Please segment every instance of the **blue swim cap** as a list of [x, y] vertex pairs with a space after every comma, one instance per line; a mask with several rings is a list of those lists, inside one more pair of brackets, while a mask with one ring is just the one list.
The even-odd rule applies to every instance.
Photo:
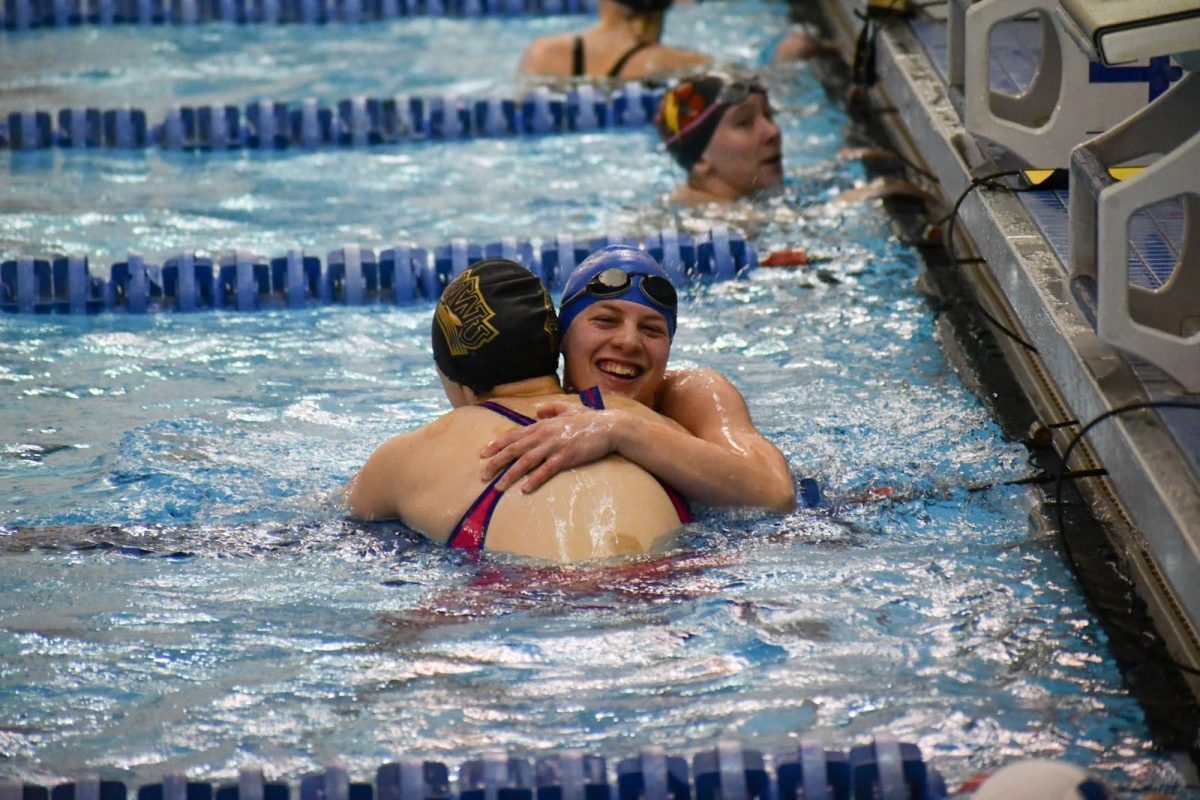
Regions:
[[563, 339], [575, 317], [590, 305], [602, 300], [621, 300], [640, 304], [663, 316], [667, 324], [669, 335], [672, 339], [676, 329], [676, 301], [673, 287], [669, 291], [669, 298], [652, 289], [648, 294], [643, 285], [643, 278], [632, 277], [627, 287], [610, 292], [593, 293], [588, 285], [602, 273], [611, 269], [622, 270], [629, 276], [653, 276], [667, 282], [667, 287], [671, 287], [669, 273], [649, 253], [629, 245], [609, 245], [591, 254], [569, 274], [560, 301], [560, 329]]

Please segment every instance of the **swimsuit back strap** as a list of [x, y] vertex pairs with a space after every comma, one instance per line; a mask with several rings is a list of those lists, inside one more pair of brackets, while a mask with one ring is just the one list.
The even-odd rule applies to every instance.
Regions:
[[446, 544], [447, 548], [465, 549], [471, 551], [482, 551], [488, 528], [496, 507], [503, 493], [495, 488], [496, 484], [507, 471], [507, 466], [491, 482], [464, 514], [454, 528]]
[[584, 51], [584, 43], [582, 37], [578, 36], [574, 38], [572, 54], [572, 76], [578, 77], [585, 74]]
[[586, 407], [596, 410], [604, 410], [605, 406], [601, 392], [598, 386], [594, 386], [579, 392], [579, 396], [582, 404]]
[[655, 476], [658, 482], [667, 495], [675, 509], [681, 524], [687, 524], [694, 521], [694, 517], [690, 510], [687, 500], [679, 491]]
[[[693, 522], [694, 518], [686, 499], [680, 492], [656, 476], [654, 476], [672, 503], [681, 523], [685, 524]], [[601, 392], [597, 385], [579, 392], [580, 401], [587, 407], [596, 410], [604, 410], [605, 406]]]
[[[503, 493], [495, 488], [496, 484], [512, 464], [501, 470], [467, 510], [454, 527], [446, 545], [447, 547], [477, 551], [482, 550], [491, 518]], [[503, 416], [521, 426], [530, 426], [536, 421], [495, 401], [483, 401], [480, 406]]]
[[478, 403], [480, 407], [485, 408], [503, 416], [513, 422], [522, 426], [528, 426], [534, 424], [536, 420], [513, 410], [497, 402], [488, 400]]
[[650, 46], [651, 43], [645, 42], [639, 42], [623, 54], [608, 73], [608, 77], [618, 77], [625, 66], [631, 58], [644, 49]]

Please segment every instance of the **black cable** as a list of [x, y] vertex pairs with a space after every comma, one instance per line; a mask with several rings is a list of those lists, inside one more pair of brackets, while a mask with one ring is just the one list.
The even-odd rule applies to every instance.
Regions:
[[1022, 170], [1006, 170], [971, 178], [971, 182], [959, 195], [948, 214], [932, 223], [936, 227], [948, 222], [946, 245], [949, 253], [953, 256], [953, 242], [954, 224], [961, 206], [970, 193], [981, 186], [986, 186], [990, 188], [998, 188], [1008, 191], [1015, 191], [1009, 187], [994, 182], [1001, 178], [1022, 175]]
[[[1165, 401], [1147, 401], [1130, 404], [1106, 411], [1089, 422], [1073, 435], [1061, 459], [1064, 469], [1067, 467], [1070, 456], [1074, 450], [1082, 441], [1084, 436], [1094, 427], [1105, 420], [1130, 412], [1150, 409], [1171, 408], [1200, 409], [1200, 402], [1195, 403], [1179, 401], [1163, 400]], [[1065, 533], [1064, 519], [1062, 509], [1062, 493], [1063, 483], [1060, 479], [1056, 485], [1055, 500], [1057, 509], [1057, 522], [1060, 533]]]
[[[1065, 480], [1099, 476], [1107, 474], [1106, 470], [1081, 470], [1072, 472], [1068, 470], [1069, 458], [1074, 450], [1090, 430], [1105, 420], [1127, 413], [1140, 410], [1170, 408], [1200, 409], [1200, 403], [1168, 400], [1140, 402], [1109, 410], [1089, 422], [1073, 435], [1061, 459], [1062, 466], [1058, 475], [1054, 476], [1056, 520], [1065, 554], [1070, 562], [1077, 563], [1066, 534], [1062, 495]], [[950, 212], [944, 217], [932, 224], [939, 225], [947, 222], [946, 250], [952, 266], [958, 264], [954, 254], [954, 223], [961, 207], [967, 196], [980, 185], [1015, 193], [1036, 189], [1034, 185], [1018, 189], [994, 182], [999, 179], [1023, 174], [1022, 170], [1008, 170], [972, 178], [971, 182], [957, 198]], [[973, 303], [983, 315], [1011, 338], [1034, 353], [1038, 352], [1034, 346], [1026, 342], [1007, 329], [978, 304]], [[1200, 676], [1200, 669], [1183, 664], [1168, 656], [1167, 661], [1180, 671]], [[1053, 429], [1076, 425], [1079, 421], [1063, 421], [1046, 427]]]
[[[1011, 486], [1026, 485], [1040, 485], [1056, 481], [1060, 482], [1066, 479], [1076, 479], [1092, 477], [1099, 477], [1108, 475], [1108, 471], [1103, 468], [1095, 468], [1081, 470], [1061, 472], [1057, 474], [1040, 473], [1028, 477], [1004, 481], [994, 485], [1007, 485]], [[971, 488], [971, 491], [977, 491], [987, 487], [980, 487], [980, 489]]]
[[[960, 193], [948, 214], [930, 223], [934, 228], [946, 224], [945, 247], [950, 264], [956, 266], [962, 263], [956, 257], [954, 247], [954, 236], [955, 222], [962, 205], [971, 192], [982, 186], [1012, 192], [1023, 191], [995, 182], [1002, 178], [1023, 175], [1023, 170], [1005, 170], [971, 178], [971, 183]], [[1009, 338], [1033, 354], [1039, 354], [1037, 347], [1023, 338], [990, 313], [977, 302], [972, 303], [984, 318]]]
[[[987, 482], [962, 484], [937, 488], [930, 490], [921, 489], [895, 493], [891, 487], [882, 487], [884, 492], [873, 494], [869, 491], [840, 501], [841, 505], [865, 505], [877, 502], [906, 502], [921, 498], [936, 497], [938, 491], [949, 491], [960, 489], [971, 494], [983, 492], [999, 487], [1010, 486], [1044, 485], [1060, 479], [1075, 479], [1108, 475], [1108, 471], [1102, 468], [1075, 471], [1064, 474], [1051, 474], [1044, 472], [1039, 472], [1019, 478]], [[837, 507], [839, 503], [823, 498], [827, 505]]]
[[[1190, 402], [1166, 400], [1138, 402], [1106, 411], [1083, 426], [1070, 440], [1061, 460], [1062, 468], [1056, 482], [1055, 493], [1056, 521], [1065, 554], [1070, 562], [1076, 563], [1066, 532], [1062, 494], [1065, 479], [1077, 477], [1066, 471], [1070, 455], [1086, 434], [1098, 424], [1114, 417], [1130, 412], [1150, 409], [1179, 408], [1200, 410], [1200, 402]], [[1199, 669], [1181, 663], [1170, 657], [1169, 662], [1178, 669], [1189, 674], [1200, 675]]]
[[894, 156], [901, 164], [915, 172], [919, 175], [937, 183], [937, 177], [932, 173], [896, 151], [892, 151]]
[[1033, 354], [1039, 354], [1037, 347], [1024, 339], [1018, 334], [1012, 330], [994, 316], [976, 301], [973, 300], [968, 303], [976, 308], [979, 314], [1001, 332], [1016, 343]]

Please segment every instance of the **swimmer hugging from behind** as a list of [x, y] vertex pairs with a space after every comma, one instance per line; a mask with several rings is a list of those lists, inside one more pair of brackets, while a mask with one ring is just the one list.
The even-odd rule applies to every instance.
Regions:
[[502, 259], [489, 259], [468, 267], [447, 286], [436, 306], [431, 332], [434, 361], [452, 410], [432, 422], [383, 442], [344, 490], [349, 515], [359, 520], [399, 520], [433, 541], [468, 550], [498, 550], [562, 563], [649, 551], [691, 517], [683, 497], [642, 468], [614, 454], [559, 472], [535, 492], [505, 492], [492, 477], [482, 477], [479, 453], [487, 443], [507, 431], [531, 424], [544, 406], [610, 408], [635, 418], [673, 425], [639, 402], [595, 389], [571, 395], [563, 392], [556, 373], [559, 359], [559, 323], [550, 299], [539, 279], [521, 265]]
[[785, 456], [755, 427], [743, 396], [728, 378], [713, 369], [666, 369], [677, 320], [677, 298], [665, 268], [644, 250], [614, 244], [591, 254], [568, 275], [561, 303], [565, 383], [573, 387], [599, 386], [606, 398], [624, 397], [659, 412], [660, 417], [629, 413], [629, 407], [612, 404], [604, 410], [582, 408], [578, 404], [548, 403], [540, 410], [537, 424], [500, 433], [483, 451], [488, 479], [501, 474], [497, 486], [503, 490], [518, 484], [521, 492], [532, 492], [561, 471], [617, 453], [698, 501], [717, 506], [753, 506], [786, 513], [795, 507], [795, 485]]

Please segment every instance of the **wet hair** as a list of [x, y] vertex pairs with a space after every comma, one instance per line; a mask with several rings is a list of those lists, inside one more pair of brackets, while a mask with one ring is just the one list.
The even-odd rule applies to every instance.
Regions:
[[478, 395], [498, 385], [557, 373], [559, 353], [559, 324], [551, 299], [540, 279], [520, 264], [506, 259], [493, 258], [481, 261], [467, 268], [447, 285], [436, 306], [431, 332], [434, 360], [441, 372], [450, 380], [466, 386]]

